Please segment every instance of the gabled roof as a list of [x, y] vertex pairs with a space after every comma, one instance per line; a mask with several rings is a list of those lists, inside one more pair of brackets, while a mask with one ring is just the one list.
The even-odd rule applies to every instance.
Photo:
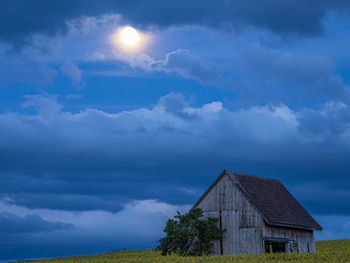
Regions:
[[307, 229], [313, 229], [322, 230], [322, 228], [283, 185], [279, 180], [267, 178], [224, 170], [223, 172], [208, 189], [196, 203], [194, 207], [198, 205], [216, 184], [220, 181], [222, 177], [226, 175], [235, 183], [262, 215], [267, 224], [275, 226], [280, 226]]

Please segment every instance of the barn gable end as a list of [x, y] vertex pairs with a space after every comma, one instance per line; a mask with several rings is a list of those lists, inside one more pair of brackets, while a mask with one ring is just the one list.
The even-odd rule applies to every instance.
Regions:
[[[276, 180], [237, 173], [224, 170], [223, 172], [195, 204], [193, 208], [197, 207], [203, 210], [204, 217], [218, 217], [220, 226], [226, 230], [221, 240], [215, 240], [212, 253], [217, 255], [224, 254], [256, 254], [265, 252], [268, 246], [279, 244], [283, 244], [286, 252], [315, 252], [315, 246], [313, 236], [313, 229], [322, 229], [318, 224], [294, 198], [284, 187], [278, 180]], [[283, 211], [284, 202], [287, 202], [286, 207], [288, 211]], [[273, 209], [279, 210], [275, 214]], [[272, 209], [268, 206], [272, 203]], [[269, 211], [273, 215], [267, 214]], [[298, 221], [298, 216], [301, 217]], [[267, 202], [266, 204], [260, 202]], [[286, 221], [288, 225], [284, 224]]]

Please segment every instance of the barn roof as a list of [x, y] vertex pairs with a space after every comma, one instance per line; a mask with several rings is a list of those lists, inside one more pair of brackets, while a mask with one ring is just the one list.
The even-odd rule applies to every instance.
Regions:
[[224, 170], [222, 174], [217, 179], [209, 188], [197, 202], [194, 206], [195, 208], [206, 195], [220, 180], [223, 176], [227, 175], [242, 191], [263, 216], [267, 224], [277, 226], [293, 227], [298, 228], [323, 230], [322, 228], [283, 185], [279, 180], [267, 178], [235, 172]]

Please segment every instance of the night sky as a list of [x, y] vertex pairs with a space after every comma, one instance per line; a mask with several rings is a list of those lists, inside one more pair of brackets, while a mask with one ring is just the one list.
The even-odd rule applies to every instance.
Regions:
[[[0, 260], [36, 258], [96, 253], [122, 249], [153, 248], [162, 236], [165, 222], [178, 211], [186, 212], [222, 171], [226, 169], [279, 179], [325, 229], [314, 234], [319, 239], [350, 238], [350, 2], [339, 0], [205, 0], [149, 1], [87, 0], [5, 0], [0, 3]], [[132, 47], [120, 40], [120, 32], [126, 25], [138, 30], [139, 41]]]

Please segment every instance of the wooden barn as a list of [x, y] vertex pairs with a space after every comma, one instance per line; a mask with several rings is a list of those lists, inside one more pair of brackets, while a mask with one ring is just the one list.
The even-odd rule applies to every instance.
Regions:
[[227, 229], [221, 239], [215, 241], [212, 249], [212, 253], [217, 255], [240, 254], [252, 254], [276, 252], [316, 252], [314, 240], [313, 230], [322, 230], [322, 228], [282, 184], [279, 180], [266, 178], [224, 170], [222, 173], [194, 205], [193, 208], [197, 207], [202, 209], [205, 217], [219, 217], [220, 228]]

